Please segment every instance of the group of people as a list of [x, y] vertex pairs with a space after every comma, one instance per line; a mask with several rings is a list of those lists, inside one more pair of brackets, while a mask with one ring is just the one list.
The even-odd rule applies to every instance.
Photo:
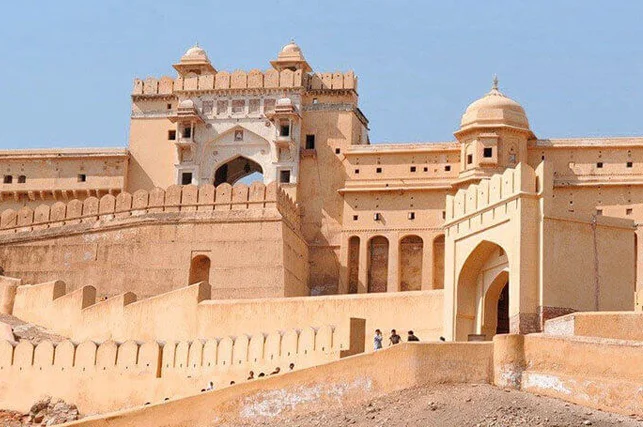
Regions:
[[[262, 378], [266, 376], [265, 372], [261, 372], [255, 377], [254, 371], [249, 371], [247, 380], [253, 380], [256, 378]], [[205, 389], [201, 389], [201, 392], [210, 391], [215, 389], [214, 383], [211, 381], [209, 381]], [[282, 372], [281, 371], [280, 367], [276, 367], [269, 375], [276, 375]], [[288, 367], [289, 371], [293, 371], [295, 367], [295, 363], [290, 363]], [[230, 385], [233, 385], [237, 382], [233, 381], [230, 381]]]
[[[375, 351], [379, 350], [383, 348], [383, 340], [384, 338], [380, 329], [376, 329], [374, 337], [374, 349]], [[402, 340], [401, 336], [397, 333], [395, 329], [391, 329], [391, 334], [389, 338], [389, 346], [399, 344]], [[412, 330], [409, 330], [407, 336], [407, 342], [420, 342], [419, 338], [416, 336]]]

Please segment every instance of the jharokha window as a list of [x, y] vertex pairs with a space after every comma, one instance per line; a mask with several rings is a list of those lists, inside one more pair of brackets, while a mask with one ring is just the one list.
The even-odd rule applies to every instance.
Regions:
[[245, 100], [233, 100], [232, 103], [232, 113], [235, 114], [240, 114], [244, 113], [245, 107]]

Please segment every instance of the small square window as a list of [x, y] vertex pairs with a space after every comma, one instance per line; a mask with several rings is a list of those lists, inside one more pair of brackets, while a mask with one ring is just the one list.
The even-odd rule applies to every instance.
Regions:
[[603, 168], [603, 162], [597, 162], [596, 165], [597, 168]]
[[483, 157], [486, 158], [491, 158], [493, 153], [493, 149], [490, 147], [485, 147], [483, 150]]
[[341, 153], [341, 149], [339, 148], [335, 148], [335, 154], [339, 154]]
[[193, 176], [191, 172], [183, 172], [181, 176], [181, 185], [190, 185], [192, 182], [192, 176]]
[[633, 210], [632, 208], [626, 208], [626, 215], [630, 216], [631, 214], [632, 216]]
[[451, 171], [451, 167], [450, 165], [446, 165], [444, 168], [444, 170], [448, 172]]
[[280, 172], [280, 183], [290, 183], [290, 170], [283, 170], [281, 171]]
[[176, 130], [169, 130], [168, 133], [168, 140], [176, 140]]
[[629, 161], [626, 163], [626, 167], [628, 168], [632, 168], [633, 166], [633, 162]]
[[86, 174], [78, 174], [77, 177], [77, 182], [86, 182]]
[[353, 220], [356, 221], [358, 220], [358, 215], [353, 215]]
[[319, 103], [318, 102], [318, 99], [317, 98], [313, 98], [313, 99], [312, 103], [315, 104]]
[[473, 162], [473, 156], [472, 154], [468, 154], [467, 157], [467, 164], [472, 164]]
[[11, 184], [13, 180], [13, 177], [10, 175], [4, 175], [4, 180], [2, 181], [6, 184]]
[[416, 168], [415, 166], [411, 166], [410, 168], [410, 172], [416, 172]]
[[359, 174], [360, 172], [360, 170], [359, 169], [355, 169], [354, 172], [355, 174]]
[[375, 221], [379, 221], [381, 218], [381, 214], [379, 213], [375, 213], [374, 215], [374, 219]]
[[409, 212], [408, 215], [408, 219], [410, 220], [414, 220], [415, 218], [415, 212]]
[[169, 110], [173, 109], [172, 108], [172, 104], [171, 103], [167, 103], [166, 105], [166, 109]]
[[26, 176], [24, 175], [20, 175], [17, 182], [20, 183], [26, 183]]
[[315, 149], [315, 135], [314, 135], [308, 134], [310, 135], [306, 135], [306, 143], [305, 148], [308, 149]]
[[424, 167], [423, 170], [423, 172], [428, 172], [428, 167]]
[[376, 173], [380, 173], [382, 172], [382, 168], [381, 167], [377, 167], [376, 169]]
[[603, 215], [603, 210], [601, 209], [597, 209], [596, 211], [596, 215], [600, 216]]

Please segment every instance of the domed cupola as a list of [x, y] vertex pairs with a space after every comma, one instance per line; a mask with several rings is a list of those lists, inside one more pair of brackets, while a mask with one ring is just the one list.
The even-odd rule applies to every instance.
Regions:
[[301, 69], [305, 72], [309, 72], [313, 70], [304, 58], [301, 48], [292, 39], [291, 42], [285, 45], [280, 52], [276, 60], [271, 61], [271, 65], [277, 70], [280, 71], [285, 69], [289, 69], [293, 71]]
[[199, 75], [206, 74], [212, 74], [216, 73], [216, 69], [212, 65], [205, 50], [196, 43], [193, 47], [189, 48], [181, 58], [179, 63], [173, 65], [180, 75], [184, 76], [191, 73]]
[[467, 184], [503, 171], [506, 167], [514, 167], [519, 162], [527, 160], [527, 141], [536, 138], [530, 128], [528, 119], [524, 109], [519, 103], [504, 95], [498, 88], [498, 79], [494, 77], [492, 88], [488, 93], [468, 106], [462, 117], [460, 127], [454, 134], [461, 144], [461, 153], [460, 184]]
[[461, 119], [460, 128], [456, 133], [462, 133], [474, 128], [487, 128], [510, 127], [531, 133], [527, 116], [523, 107], [517, 102], [508, 97], [501, 92], [498, 87], [498, 78], [494, 77], [492, 88], [486, 95], [470, 104], [467, 108]]

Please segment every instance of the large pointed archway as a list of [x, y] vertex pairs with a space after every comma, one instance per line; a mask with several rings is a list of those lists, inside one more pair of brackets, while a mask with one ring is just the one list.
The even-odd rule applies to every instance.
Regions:
[[[214, 176], [214, 185], [217, 186], [224, 183], [228, 183], [232, 185], [241, 180], [254, 176], [259, 180], [263, 181], [263, 168], [256, 162], [243, 156], [238, 156], [217, 167]], [[249, 182], [244, 183], [249, 184]]]
[[503, 248], [497, 244], [489, 241], [482, 241], [470, 254], [463, 265], [458, 276], [456, 299], [456, 306], [455, 339], [461, 341], [469, 340], [473, 338], [491, 339], [496, 332], [497, 324], [497, 314], [498, 300], [504, 287], [508, 283], [509, 267], [506, 254]]

